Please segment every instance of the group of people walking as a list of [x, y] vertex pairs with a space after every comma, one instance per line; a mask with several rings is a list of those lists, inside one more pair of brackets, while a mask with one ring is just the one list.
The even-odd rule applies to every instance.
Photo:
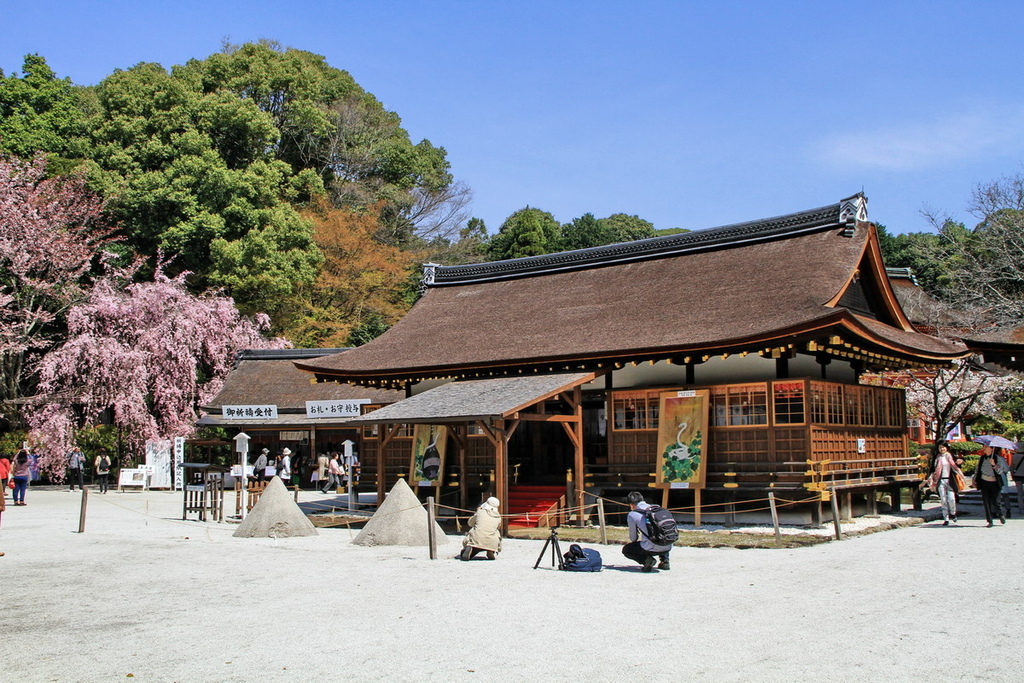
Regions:
[[[280, 450], [276, 455], [271, 455], [270, 448], [262, 448], [253, 462], [253, 479], [259, 482], [267, 480], [272, 476], [278, 476], [287, 485], [299, 485], [302, 481], [302, 473], [305, 469], [301, 457], [286, 447]], [[316, 469], [312, 471], [312, 478], [318, 488], [325, 494], [344, 485], [347, 471], [340, 452], [320, 453], [316, 462]]]
[[[1007, 474], [1011, 473], [1016, 486], [1018, 511], [1024, 515], [1024, 454], [1014, 455], [985, 444], [980, 456], [972, 480], [972, 486], [980, 492], [988, 528], [994, 526], [996, 518], [1004, 525], [1006, 518], [1001, 499], [1002, 491], [1007, 482]], [[937, 492], [941, 506], [944, 526], [957, 522], [957, 494], [966, 488], [966, 478], [961, 468], [964, 461], [951, 453], [947, 442], [939, 442], [932, 475], [928, 478], [928, 487]]]

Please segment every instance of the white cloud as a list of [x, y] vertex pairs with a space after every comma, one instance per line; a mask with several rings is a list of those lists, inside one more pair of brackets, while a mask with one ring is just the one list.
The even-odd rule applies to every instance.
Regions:
[[819, 153], [828, 163], [896, 171], [916, 170], [986, 157], [1021, 153], [1024, 149], [1024, 109], [1015, 107], [1008, 110], [962, 113], [931, 121], [900, 125], [871, 131], [850, 132], [836, 135], [823, 141], [819, 147]]

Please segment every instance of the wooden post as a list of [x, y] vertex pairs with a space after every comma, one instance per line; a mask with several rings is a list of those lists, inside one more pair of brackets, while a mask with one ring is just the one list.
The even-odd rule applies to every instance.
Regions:
[[[499, 498], [501, 505], [508, 509], [508, 440], [511, 435], [506, 429], [505, 420], [499, 420], [494, 426], [498, 436], [496, 446], [494, 479], [493, 483], [495, 496]], [[501, 532], [503, 536], [507, 535], [508, 529], [508, 518], [503, 516], [501, 526]]]
[[469, 497], [467, 454], [469, 439], [469, 426], [467, 422], [464, 434], [464, 438], [457, 440], [458, 448], [458, 466], [460, 490], [459, 495], [460, 508], [467, 509], [469, 505]]
[[78, 533], [84, 533], [85, 529], [86, 514], [87, 510], [88, 490], [83, 488], [82, 493], [79, 526]]
[[598, 498], [598, 516], [600, 531], [600, 541], [603, 545], [607, 545], [607, 530], [605, 517], [604, 498]]
[[830, 490], [830, 500], [832, 512], [835, 536], [836, 540], [842, 540], [842, 535], [838, 502], [835, 490], [834, 488]]
[[[566, 485], [565, 494], [566, 508], [568, 509], [576, 506], [575, 500], [576, 500], [572, 469], [566, 469]], [[559, 519], [561, 523], [567, 523], [571, 515], [567, 514], [563, 511], [560, 511]]]
[[434, 496], [427, 496], [427, 503], [428, 529], [429, 559], [433, 560], [437, 559], [437, 542], [435, 528], [436, 521]]
[[701, 509], [702, 505], [701, 500], [702, 496], [701, 493], [702, 489], [697, 487], [694, 491], [694, 526], [698, 527], [702, 525], [701, 516]]
[[775, 536], [776, 542], [777, 544], [781, 544], [781, 536], [779, 524], [778, 515], [774, 493], [769, 491], [768, 496]]
[[582, 390], [580, 386], [575, 386], [572, 391], [571, 404], [573, 408], [574, 420], [572, 424], [572, 439], [574, 447], [574, 464], [576, 488], [577, 494], [575, 498], [578, 509], [578, 525], [583, 528], [586, 517], [584, 508], [585, 496], [585, 466], [583, 436], [583, 423]]

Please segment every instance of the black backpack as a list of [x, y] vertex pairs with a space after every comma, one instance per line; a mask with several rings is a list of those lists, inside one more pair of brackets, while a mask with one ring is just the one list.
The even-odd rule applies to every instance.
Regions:
[[670, 511], [657, 505], [650, 505], [645, 509], [637, 509], [644, 517], [647, 538], [655, 545], [672, 545], [679, 537], [675, 519]]

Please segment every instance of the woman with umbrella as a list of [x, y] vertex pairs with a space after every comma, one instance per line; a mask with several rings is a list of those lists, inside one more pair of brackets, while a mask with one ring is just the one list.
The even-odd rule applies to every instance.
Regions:
[[989, 528], [994, 525], [994, 518], [998, 516], [1002, 524], [1006, 524], [1000, 500], [1000, 496], [1004, 484], [1003, 479], [1007, 471], [1006, 460], [997, 454], [995, 450], [1008, 447], [1015, 448], [1015, 444], [1007, 439], [997, 436], [985, 435], [973, 438], [975, 442], [982, 443], [984, 447], [974, 475], [974, 486], [980, 491]]

